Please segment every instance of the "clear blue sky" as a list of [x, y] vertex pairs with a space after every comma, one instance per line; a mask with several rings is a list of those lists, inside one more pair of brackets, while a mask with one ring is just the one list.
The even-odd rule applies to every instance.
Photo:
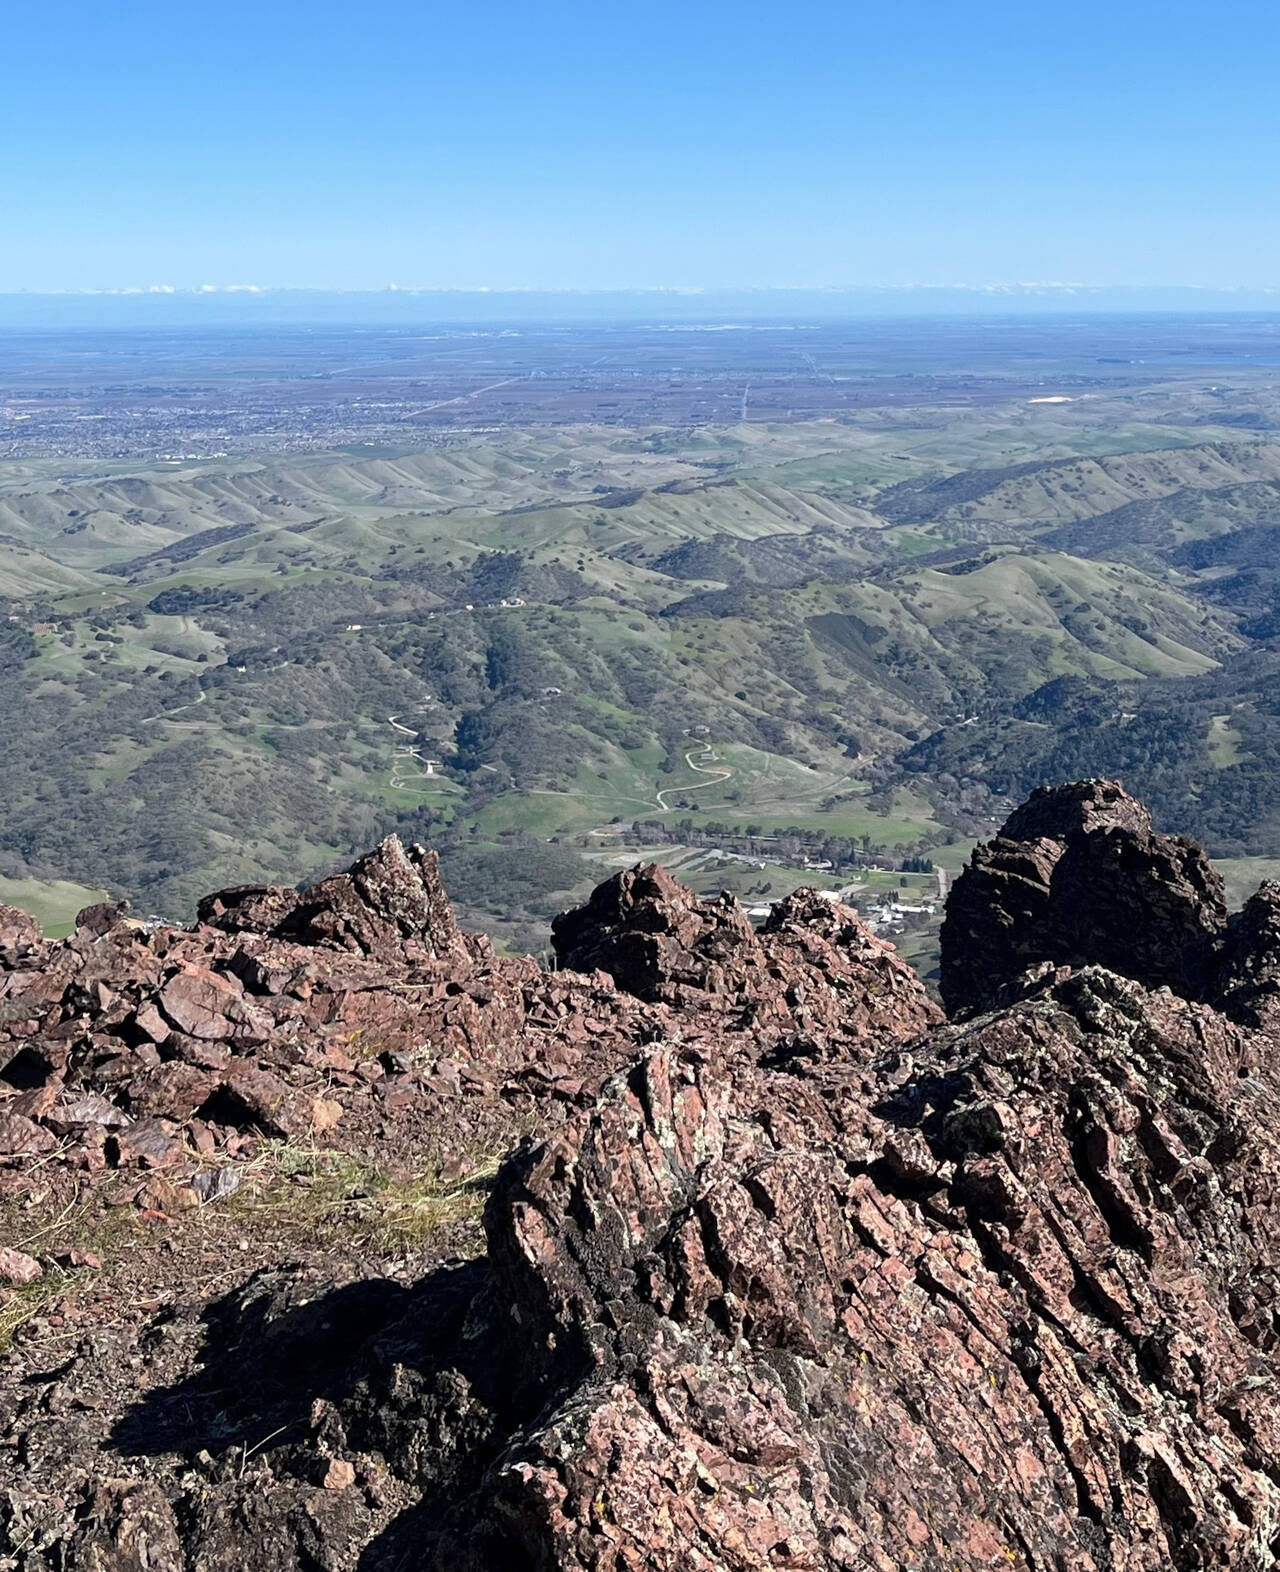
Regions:
[[584, 288], [884, 284], [1056, 280], [1104, 283], [1280, 284], [1280, 15], [1274, 3], [1195, 4], [1133, 0], [1046, 5], [933, 0], [827, 3], [563, 3], [403, 0], [229, 0], [209, 6], [163, 0], [33, 0], [7, 7], [0, 50], [0, 290], [251, 283], [344, 289], [386, 286]]

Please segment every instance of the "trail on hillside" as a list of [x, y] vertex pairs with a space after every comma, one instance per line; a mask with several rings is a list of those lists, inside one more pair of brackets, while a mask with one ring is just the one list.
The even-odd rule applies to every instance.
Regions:
[[695, 763], [693, 759], [693, 749], [684, 755], [687, 766], [694, 772], [711, 777], [707, 780], [662, 789], [657, 792], [656, 800], [659, 810], [663, 812], [672, 811], [663, 799], [669, 795], [681, 792], [701, 789], [714, 784], [721, 784], [732, 777], [733, 772], [727, 765], [705, 766]]
[[142, 724], [149, 724], [170, 719], [174, 716], [192, 708], [197, 707], [206, 702], [207, 694], [202, 689], [197, 698], [182, 705], [176, 707], [172, 710], [159, 712], [143, 719]]
[[[436, 789], [447, 793], [464, 794], [464, 789], [435, 771], [431, 766], [435, 762], [427, 759], [415, 745], [393, 757], [389, 783], [392, 789], [423, 792], [424, 788], [410, 783], [417, 781], [431, 781]], [[418, 731], [401, 724], [398, 715], [388, 715], [387, 721], [397, 732], [410, 737], [418, 737]], [[402, 767], [403, 761], [414, 759], [428, 768], [411, 772]]]

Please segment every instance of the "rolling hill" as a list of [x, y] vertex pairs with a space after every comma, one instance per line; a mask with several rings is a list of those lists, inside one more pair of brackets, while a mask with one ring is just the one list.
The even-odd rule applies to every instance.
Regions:
[[[838, 422], [680, 430], [579, 427], [449, 437], [425, 452], [313, 455], [64, 477], [27, 470], [0, 480], [12, 638], [0, 653], [0, 694], [21, 743], [1, 760], [0, 872], [18, 880], [74, 877], [178, 917], [210, 886], [329, 866], [393, 828], [435, 840], [462, 870], [461, 901], [528, 936], [577, 865], [589, 880], [602, 844], [717, 837], [751, 868], [750, 845], [765, 848], [765, 883], [801, 877], [804, 856], [916, 861], [982, 828], [1035, 762], [1080, 752], [1088, 705], [1021, 713], [1058, 682], [1083, 683], [1096, 710], [1121, 691], [1128, 712], [1234, 669], [1256, 643], [1257, 598], [1238, 604], [1220, 587], [1258, 569], [1251, 533], [1280, 489], [1280, 444], [1172, 442], [1154, 451], [1063, 456], [1060, 420], [1047, 459], [951, 474], [931, 457], [943, 443], [934, 420], [877, 431]], [[1234, 529], [1247, 562], [1178, 554]], [[1209, 750], [1211, 716], [1200, 707], [1193, 732]], [[1238, 699], [1253, 714], [1260, 688]], [[1029, 446], [1021, 427], [1004, 445]]]

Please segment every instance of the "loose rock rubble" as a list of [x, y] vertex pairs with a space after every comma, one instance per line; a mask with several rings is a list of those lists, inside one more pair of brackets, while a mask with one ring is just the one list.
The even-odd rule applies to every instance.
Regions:
[[888, 988], [903, 1003], [887, 1030], [913, 1036], [937, 1015], [889, 948], [865, 934], [851, 911], [801, 895], [777, 907], [769, 932], [758, 938], [735, 902], [703, 904], [655, 867], [617, 876], [592, 899], [625, 900], [639, 878], [651, 886], [644, 917], [673, 929], [691, 921], [733, 942], [700, 946], [662, 985], [666, 1006], [645, 1010], [629, 988], [598, 970], [543, 973], [529, 960], [499, 960], [484, 937], [461, 935], [439, 880], [436, 855], [391, 839], [349, 869], [303, 892], [255, 886], [227, 890], [202, 900], [194, 928], [146, 930], [119, 907], [90, 907], [69, 941], [50, 946], [14, 914], [0, 997], [0, 1163], [50, 1158], [93, 1172], [106, 1166], [194, 1173], [195, 1159], [215, 1151], [236, 1154], [255, 1136], [285, 1141], [324, 1135], [346, 1118], [377, 1127], [398, 1113], [440, 1122], [459, 1098], [500, 1099], [526, 1115], [532, 1103], [587, 1099], [638, 1044], [658, 1032], [753, 1029], [797, 1052], [866, 1035], [866, 990]]
[[[9, 1113], [52, 1142], [39, 1161], [129, 1163], [171, 1185], [197, 1138], [224, 1146], [314, 1123], [320, 1066], [346, 1129], [374, 1099], [369, 1063], [438, 1123], [496, 1105], [531, 1128], [502, 1164], [487, 1202], [483, 1255], [426, 1262], [412, 1279], [368, 1268], [328, 1281], [321, 1261], [254, 1272], [218, 1299], [194, 1292], [140, 1332], [110, 1328], [1, 1390], [0, 1427], [23, 1464], [0, 1479], [0, 1564], [29, 1572], [209, 1572], [252, 1564], [283, 1572], [545, 1572], [1054, 1568], [1099, 1572], [1268, 1567], [1280, 1560], [1280, 1053], [1280, 890], [1268, 886], [1232, 921], [1199, 848], [1155, 835], [1143, 810], [1110, 782], [1035, 797], [959, 881], [943, 949], [950, 1025], [906, 966], [847, 909], [801, 892], [755, 933], [731, 901], [701, 902], [656, 868], [620, 874], [555, 926], [563, 970], [546, 975], [456, 933], [429, 856], [391, 843], [313, 892], [233, 891], [204, 902], [196, 928], [142, 935], [121, 917], [51, 948], [10, 922]], [[108, 1398], [111, 1361], [135, 1360], [140, 1388], [125, 1407]], [[1094, 931], [1080, 917], [1088, 877], [1105, 887], [1111, 910]], [[378, 1037], [376, 1059], [350, 1044], [359, 1029]]]
[[377, 1132], [391, 1118], [441, 1119], [456, 1099], [552, 1089], [571, 1097], [613, 1065], [615, 1049], [596, 1053], [597, 1039], [631, 1044], [639, 1029], [636, 1007], [605, 976], [546, 978], [528, 961], [499, 961], [484, 938], [459, 934], [431, 855], [391, 840], [351, 869], [304, 892], [244, 887], [207, 898], [192, 929], [145, 929], [119, 908], [92, 907], [69, 940], [51, 946], [12, 919], [0, 992], [0, 1162], [58, 1161], [90, 1172], [117, 1166], [190, 1177], [208, 1154], [237, 1155], [256, 1139], [299, 1140], [325, 1135], [344, 1119]]

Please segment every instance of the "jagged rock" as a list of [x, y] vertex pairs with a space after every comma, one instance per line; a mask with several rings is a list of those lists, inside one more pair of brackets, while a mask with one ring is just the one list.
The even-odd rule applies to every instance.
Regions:
[[[227, 899], [190, 932], [73, 940], [22, 983], [23, 1052], [4, 1052], [8, 1115], [44, 1126], [88, 1096], [140, 1118], [105, 1137], [125, 1195], [156, 1213], [230, 1193], [241, 1130], [316, 1140], [335, 1109], [370, 1153], [393, 1118], [416, 1109], [448, 1136], [435, 1171], [446, 1186], [464, 1182], [472, 1132], [534, 1130], [502, 1163], [485, 1212], [483, 1258], [437, 1260], [416, 1284], [375, 1277], [372, 1262], [326, 1287], [318, 1265], [255, 1275], [209, 1305], [199, 1295], [123, 1337], [138, 1406], [112, 1422], [107, 1442], [147, 1484], [103, 1480], [100, 1427], [68, 1463], [67, 1393], [110, 1358], [95, 1343], [57, 1357], [36, 1398], [0, 1396], [0, 1424], [24, 1470], [54, 1477], [41, 1504], [0, 1458], [0, 1546], [23, 1572], [134, 1572], [136, 1550], [149, 1572], [268, 1564], [276, 1572], [506, 1572], [753, 1572], [789, 1567], [807, 1572], [985, 1572], [1009, 1566], [1077, 1572], [1254, 1571], [1280, 1555], [1280, 1043], [1280, 887], [1266, 887], [1230, 925], [1199, 848], [1154, 833], [1144, 810], [1112, 783], [1093, 782], [1033, 798], [960, 880], [948, 919], [952, 1000], [967, 1019], [947, 1025], [899, 958], [841, 904], [804, 891], [778, 904], [758, 934], [730, 900], [703, 902], [655, 868], [619, 875], [556, 925], [558, 955], [587, 974], [498, 960], [429, 921], [434, 870], [386, 849], [304, 897]], [[171, 1334], [193, 1350], [186, 1373], [159, 1391], [150, 1364]], [[955, 945], [974, 945], [968, 978]]]
[[133, 1118], [160, 1117], [179, 1125], [186, 1124], [223, 1083], [216, 1072], [174, 1059], [153, 1068], [142, 1068], [134, 1078], [123, 1085], [122, 1093]]
[[309, 1109], [287, 1083], [270, 1071], [251, 1068], [238, 1068], [233, 1075], [221, 1082], [199, 1109], [204, 1118], [242, 1130], [255, 1130], [278, 1139], [288, 1139], [308, 1134], [314, 1123]]
[[305, 892], [294, 915], [285, 924], [289, 934], [310, 943], [328, 940], [372, 955], [408, 941], [414, 948], [415, 958], [464, 959], [467, 953], [440, 879], [438, 853], [414, 845], [406, 850], [394, 835], [344, 873], [324, 881]]
[[[1270, 1465], [1280, 1439], [1275, 1379], [1280, 1111], [1267, 1043], [1200, 1006], [1091, 968], [969, 1028], [939, 1031], [907, 1057], [763, 1067], [747, 1042], [652, 1047], [559, 1133], [507, 1160], [487, 1211], [488, 1268], [435, 1274], [391, 1322], [343, 1289], [330, 1307], [308, 1285], [249, 1301], [228, 1357], [273, 1340], [272, 1381], [304, 1368], [354, 1373], [354, 1383], [310, 1409], [316, 1464], [352, 1448], [372, 1452], [411, 1493], [398, 1524], [338, 1517], [326, 1546], [335, 1567], [411, 1563], [438, 1572], [497, 1572], [504, 1567], [713, 1572], [767, 1567], [985, 1569], [1006, 1564], [1136, 1572], [1267, 1565], [1280, 1496]], [[218, 1547], [297, 1519], [296, 1451], [257, 1483], [263, 1516], [238, 1516], [239, 1482], [204, 1491], [186, 1546], [198, 1565]], [[359, 1319], [377, 1323], [370, 1341], [353, 1356], [349, 1334]], [[310, 1566], [300, 1544], [279, 1565]]]
[[1045, 839], [1062, 841], [1101, 829], [1121, 829], [1142, 837], [1154, 831], [1151, 816], [1145, 805], [1128, 794], [1119, 782], [1102, 779], [1093, 779], [1057, 786], [1037, 788], [1009, 817], [1001, 831], [1001, 838], [1029, 842]]
[[1057, 867], [1051, 888], [1051, 903], [1074, 915], [1070, 944], [1073, 954], [1048, 958], [1109, 967], [1153, 986], [1169, 986], [1189, 997], [1201, 996], [1211, 973], [1213, 948], [1226, 923], [1224, 882], [1198, 844], [1181, 836], [1139, 836], [1118, 827], [1096, 830], [1071, 841]]
[[227, 888], [202, 898], [197, 905], [197, 921], [233, 933], [246, 932], [266, 934], [277, 933], [285, 921], [297, 907], [300, 898], [298, 890], [284, 887], [248, 884]]
[[182, 1144], [176, 1123], [158, 1116], [141, 1119], [132, 1125], [116, 1130], [109, 1141], [116, 1166], [125, 1167], [135, 1166], [147, 1169], [158, 1169], [177, 1163], [182, 1158]]
[[81, 909], [76, 916], [75, 929], [97, 937], [105, 935], [126, 919], [130, 909], [130, 903], [126, 901], [97, 903]]
[[1211, 1012], [1091, 970], [969, 1033], [941, 1034], [906, 1074], [886, 1059], [865, 1084], [828, 1065], [802, 1079], [666, 1048], [651, 1051], [575, 1126], [508, 1163], [490, 1206], [489, 1346], [508, 1350], [516, 1396], [505, 1443], [449, 1519], [424, 1566], [490, 1572], [503, 1564], [572, 1568], [987, 1568], [1000, 1564], [1142, 1569], [1262, 1564], [1280, 1498], [1267, 1464], [1280, 1441], [1280, 1410], [1270, 1369], [1280, 1168], [1275, 1087], [1240, 1072], [1259, 1068], [1256, 1047]]
[[253, 1545], [258, 1566], [269, 1570], [304, 1567], [326, 1572], [353, 1565], [359, 1546], [367, 1540], [373, 1516], [357, 1491], [337, 1493], [299, 1483], [275, 1491], [270, 1499], [264, 1499], [258, 1481], [246, 1479], [235, 1487], [202, 1496], [193, 1508], [190, 1536], [210, 1549], [201, 1564], [201, 1572], [238, 1572], [244, 1563], [238, 1557], [242, 1546]]
[[730, 897], [705, 903], [663, 869], [653, 864], [624, 871], [597, 887], [587, 903], [552, 920], [552, 941], [560, 966], [579, 971], [605, 970], [619, 987], [641, 999], [654, 1000], [679, 983], [710, 991], [724, 991], [728, 978], [756, 945], [754, 930], [739, 904]]
[[914, 973], [891, 944], [873, 935], [850, 906], [802, 888], [774, 905], [759, 937], [770, 987], [760, 991], [776, 999], [775, 988], [782, 984], [781, 1011], [793, 1048], [821, 1056], [847, 1057], [853, 1045], [881, 1049], [893, 1043], [909, 1043], [940, 1022], [941, 1014]]
[[[131, 1122], [130, 1116], [108, 1098], [92, 1091], [74, 1092], [63, 1091], [59, 1097], [55, 1088], [50, 1088], [55, 1094], [55, 1099], [43, 1116], [44, 1122], [55, 1135], [62, 1136], [82, 1133], [87, 1129], [95, 1127], [106, 1129], [126, 1125]], [[165, 1112], [164, 1107], [158, 1106], [145, 1110], [149, 1112]]]
[[1228, 925], [1214, 988], [1214, 1002], [1231, 1018], [1256, 1027], [1280, 1030], [1280, 884], [1269, 882], [1263, 885]]
[[0, 1158], [34, 1156], [52, 1149], [58, 1144], [53, 1133], [31, 1119], [11, 1112], [0, 1112]]
[[1113, 781], [1093, 781], [1039, 791], [1009, 818], [996, 840], [978, 848], [951, 891], [941, 935], [940, 985], [946, 1008], [956, 1016], [996, 1004], [1027, 968], [1042, 962], [1071, 967], [1100, 964], [1153, 986], [1168, 985], [1192, 996], [1202, 996], [1214, 970], [1214, 946], [1227, 923], [1223, 882], [1199, 845], [1184, 838], [1155, 834], [1147, 810]]
[[559, 961], [578, 970], [599, 969], [611, 974], [620, 989], [650, 1003], [665, 1002], [686, 1011], [703, 1008], [715, 1011], [735, 1029], [755, 1028], [763, 1045], [788, 1038], [791, 1052], [844, 1053], [856, 1042], [908, 1041], [940, 1019], [917, 976], [886, 942], [874, 938], [851, 908], [809, 890], [800, 890], [775, 905], [764, 928], [758, 934], [732, 896], [704, 902], [659, 867], [652, 865], [622, 872], [597, 888], [586, 904], [555, 919], [551, 930]]
[[437, 853], [415, 845], [406, 849], [394, 835], [346, 870], [301, 892], [258, 886], [244, 886], [206, 898], [197, 909], [200, 920], [233, 932], [254, 931], [308, 945], [331, 944], [366, 955], [390, 957], [406, 951], [411, 959], [466, 959], [468, 954], [440, 879]]
[[156, 999], [157, 1008], [172, 1027], [190, 1037], [207, 1041], [238, 1044], [260, 1042], [270, 1035], [272, 1021], [245, 1002], [243, 986], [237, 977], [218, 974], [205, 968], [188, 965], [167, 981]]
[[22, 956], [44, 944], [43, 931], [35, 918], [25, 911], [7, 904], [0, 904], [0, 953]]

